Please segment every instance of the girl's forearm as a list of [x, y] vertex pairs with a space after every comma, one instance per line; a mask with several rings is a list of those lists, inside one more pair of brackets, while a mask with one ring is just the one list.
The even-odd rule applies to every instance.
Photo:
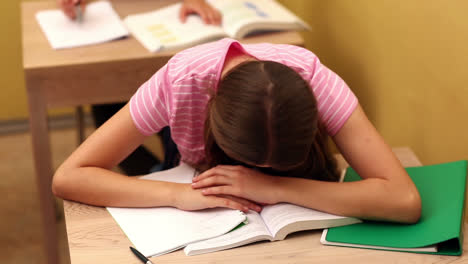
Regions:
[[136, 177], [128, 177], [109, 170], [95, 167], [83, 167], [66, 170], [60, 168], [55, 174], [53, 182], [52, 189], [55, 195], [64, 199], [71, 200], [98, 206], [135, 207], [173, 206], [175, 189], [180, 187], [180, 184], [167, 182], [143, 180]]
[[303, 179], [281, 178], [279, 186], [279, 190], [280, 201], [287, 202], [322, 211], [334, 214], [355, 217], [365, 219], [392, 221], [407, 223], [414, 223], [420, 218], [420, 199], [417, 191], [403, 184], [397, 185], [386, 180], [377, 178], [371, 178], [360, 181], [340, 183], [334, 182], [327, 182]]

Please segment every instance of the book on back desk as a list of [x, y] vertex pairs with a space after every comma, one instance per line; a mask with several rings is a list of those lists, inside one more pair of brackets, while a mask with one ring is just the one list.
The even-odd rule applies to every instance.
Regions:
[[[467, 165], [467, 160], [448, 163], [417, 167], [405, 168], [414, 182], [420, 194], [422, 202], [422, 214], [418, 223], [409, 225], [384, 222], [368, 221], [350, 226], [331, 228], [323, 232], [321, 242], [326, 245], [366, 248], [421, 253], [447, 255], [461, 255], [463, 242], [463, 230]], [[355, 181], [361, 179], [353, 169], [348, 168], [344, 181]]]
[[150, 12], [135, 14], [127, 16], [124, 21], [130, 31], [149, 51], [154, 52], [160, 50], [164, 50], [180, 48], [187, 48], [198, 44], [225, 37], [239, 39], [251, 34], [267, 31], [294, 30], [300, 30], [307, 29], [310, 27], [302, 20], [280, 4], [273, 0], [250, 0], [246, 1], [236, 0], [212, 0], [208, 2], [222, 13], [222, 26], [206, 25], [198, 15], [190, 15], [185, 23], [182, 23], [179, 18], [180, 3], [175, 4]]

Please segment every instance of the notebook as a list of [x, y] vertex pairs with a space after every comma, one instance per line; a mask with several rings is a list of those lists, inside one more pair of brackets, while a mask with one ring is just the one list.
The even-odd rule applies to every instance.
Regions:
[[259, 213], [252, 211], [247, 213], [248, 223], [224, 235], [214, 238], [190, 244], [185, 247], [184, 251], [186, 255], [195, 255], [222, 250], [228, 249], [248, 244], [259, 241], [271, 241], [284, 240], [288, 234], [300, 231], [326, 228], [330, 227], [348, 225], [362, 222], [356, 218], [339, 216], [287, 203], [279, 203], [279, 204], [264, 206], [262, 211]]
[[162, 50], [187, 48], [194, 45], [225, 37], [240, 39], [248, 35], [268, 31], [293, 30], [303, 30], [310, 27], [302, 20], [280, 4], [273, 0], [250, 0], [246, 1], [238, 0], [212, 0], [208, 2], [222, 13], [222, 26], [206, 25], [198, 15], [190, 15], [185, 23], [180, 22], [179, 15], [180, 3], [175, 4], [156, 10], [149, 12], [130, 15], [125, 18], [124, 22], [135, 37], [145, 47], [151, 52]]
[[[426, 166], [406, 168], [407, 172], [413, 180], [420, 193], [422, 201], [422, 214], [418, 223], [409, 225], [384, 222], [365, 221], [359, 224], [333, 228], [324, 231], [321, 238], [321, 242], [326, 245], [366, 248], [421, 253], [447, 255], [462, 255], [463, 229], [467, 167], [467, 160]], [[353, 169], [348, 168], [344, 181], [355, 181], [361, 179]]]
[[[246, 216], [242, 211], [221, 208], [209, 209], [198, 211], [185, 211], [170, 207], [146, 208], [123, 208], [107, 207], [107, 209], [128, 238], [139, 251], [147, 257], [165, 254], [184, 247], [188, 244], [202, 240], [208, 239], [222, 235], [230, 231], [246, 220]], [[177, 167], [166, 171], [153, 173], [142, 177], [142, 179], [167, 181], [181, 183], [191, 183], [194, 173], [194, 169], [188, 165], [183, 163]]]
[[86, 7], [81, 21], [69, 19], [61, 10], [47, 10], [36, 12], [36, 18], [42, 30], [53, 49], [61, 49], [78, 47], [88, 45], [101, 43], [125, 37], [129, 35], [128, 31], [118, 15], [108, 1], [90, 2]]

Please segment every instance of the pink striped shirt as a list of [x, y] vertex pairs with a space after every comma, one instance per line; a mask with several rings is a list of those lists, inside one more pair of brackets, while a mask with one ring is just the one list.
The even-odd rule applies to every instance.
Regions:
[[336, 134], [349, 117], [357, 105], [357, 98], [342, 79], [332, 71], [320, 63], [319, 59], [311, 52], [297, 46], [266, 43], [243, 45], [233, 39], [224, 39], [217, 41], [197, 46], [183, 51], [173, 56], [168, 63], [139, 88], [130, 101], [130, 107], [131, 115], [137, 128], [145, 135], [150, 135], [160, 131], [164, 126], [169, 126], [173, 140], [177, 145], [183, 161], [195, 163], [205, 159], [203, 134], [205, 114], [205, 108], [209, 99], [208, 89], [215, 89], [220, 78], [226, 54], [230, 48], [236, 48], [260, 60], [268, 60], [278, 62], [288, 66], [296, 71], [309, 83], [318, 103], [319, 116], [330, 136]]

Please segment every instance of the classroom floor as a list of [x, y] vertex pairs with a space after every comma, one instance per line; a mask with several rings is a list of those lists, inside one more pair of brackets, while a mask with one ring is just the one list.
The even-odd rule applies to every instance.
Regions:
[[[0, 135], [0, 174], [2, 178], [0, 182], [0, 193], [4, 198], [0, 200], [0, 207], [2, 212], [0, 222], [0, 263], [10, 264], [37, 263], [47, 263], [43, 250], [43, 235], [41, 231], [39, 202], [36, 188], [32, 150], [31, 138], [29, 133]], [[52, 149], [54, 164], [55, 167], [70, 154], [76, 146], [76, 139], [75, 130], [71, 129], [51, 131]], [[60, 258], [63, 264], [68, 263], [65, 230], [62, 213], [57, 213], [58, 229], [61, 253]], [[56, 202], [59, 207], [61, 202]]]
[[[42, 245], [43, 241], [40, 223], [39, 204], [35, 182], [31, 141], [31, 137], [29, 133], [0, 135], [0, 173], [1, 177], [0, 186], [0, 194], [4, 197], [0, 201], [1, 216], [0, 221], [0, 264], [43, 264], [47, 262], [43, 252]], [[77, 135], [73, 128], [50, 131], [54, 167], [58, 166], [76, 147]], [[60, 258], [62, 264], [69, 264], [65, 228], [62, 213], [57, 213], [60, 247]], [[93, 130], [89, 128], [85, 131], [89, 133]], [[150, 142], [150, 146], [158, 145]], [[61, 207], [60, 200], [56, 204]]]

